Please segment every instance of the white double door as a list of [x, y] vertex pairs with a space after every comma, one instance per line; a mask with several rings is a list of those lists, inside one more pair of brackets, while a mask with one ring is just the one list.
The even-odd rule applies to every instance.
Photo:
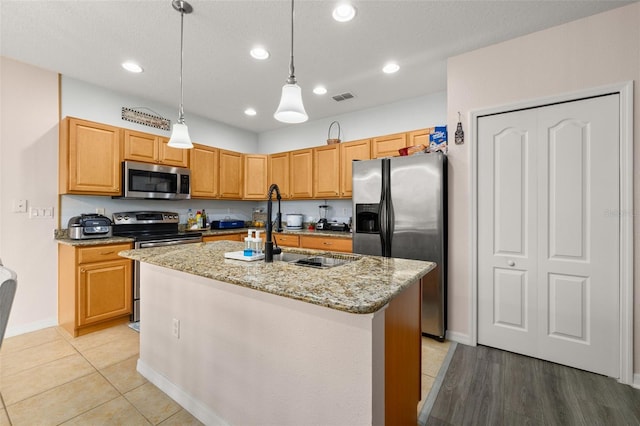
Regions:
[[619, 95], [612, 95], [483, 117], [478, 122], [478, 343], [614, 377], [619, 377], [619, 260]]

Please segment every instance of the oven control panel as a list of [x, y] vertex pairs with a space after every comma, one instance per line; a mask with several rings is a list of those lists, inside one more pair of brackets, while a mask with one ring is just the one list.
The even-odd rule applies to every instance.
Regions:
[[140, 211], [136, 212], [122, 212], [113, 214], [113, 223], [117, 225], [132, 224], [146, 224], [179, 223], [179, 214], [175, 212]]

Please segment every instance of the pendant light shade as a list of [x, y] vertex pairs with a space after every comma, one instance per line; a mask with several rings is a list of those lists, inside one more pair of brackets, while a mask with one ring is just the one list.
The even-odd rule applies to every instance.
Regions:
[[282, 93], [280, 103], [274, 115], [275, 119], [281, 122], [294, 124], [304, 122], [308, 120], [308, 116], [303, 105], [301, 89], [298, 85], [294, 73], [294, 56], [293, 52], [294, 40], [294, 0], [291, 0], [291, 43], [289, 72], [289, 77], [286, 84], [282, 87]]
[[193, 148], [190, 137], [188, 132], [188, 128], [186, 124], [178, 122], [173, 125], [172, 133], [169, 141], [168, 146], [176, 148], [187, 149]]
[[180, 101], [178, 121], [173, 126], [172, 133], [168, 145], [169, 146], [174, 148], [187, 149], [193, 148], [186, 124], [184, 119], [183, 98], [183, 45], [184, 23], [184, 14], [190, 14], [193, 10], [192, 6], [184, 0], [174, 0], [172, 3], [173, 8], [181, 14], [180, 52]]
[[285, 84], [282, 89], [282, 94], [279, 106], [274, 116], [279, 121], [289, 123], [301, 123], [308, 120], [308, 116], [304, 108], [302, 97], [301, 88], [296, 84]]

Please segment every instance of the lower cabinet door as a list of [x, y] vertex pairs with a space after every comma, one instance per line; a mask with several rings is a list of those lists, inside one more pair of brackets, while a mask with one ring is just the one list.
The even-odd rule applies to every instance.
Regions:
[[78, 325], [86, 325], [130, 314], [132, 307], [132, 279], [131, 260], [121, 260], [82, 265], [79, 266], [79, 295]]

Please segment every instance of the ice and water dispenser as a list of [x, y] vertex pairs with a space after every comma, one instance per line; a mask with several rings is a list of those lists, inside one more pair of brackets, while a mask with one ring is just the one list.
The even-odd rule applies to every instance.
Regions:
[[373, 204], [356, 204], [355, 221], [356, 224], [355, 229], [355, 233], [377, 234], [380, 231], [379, 226], [379, 206], [378, 202]]

